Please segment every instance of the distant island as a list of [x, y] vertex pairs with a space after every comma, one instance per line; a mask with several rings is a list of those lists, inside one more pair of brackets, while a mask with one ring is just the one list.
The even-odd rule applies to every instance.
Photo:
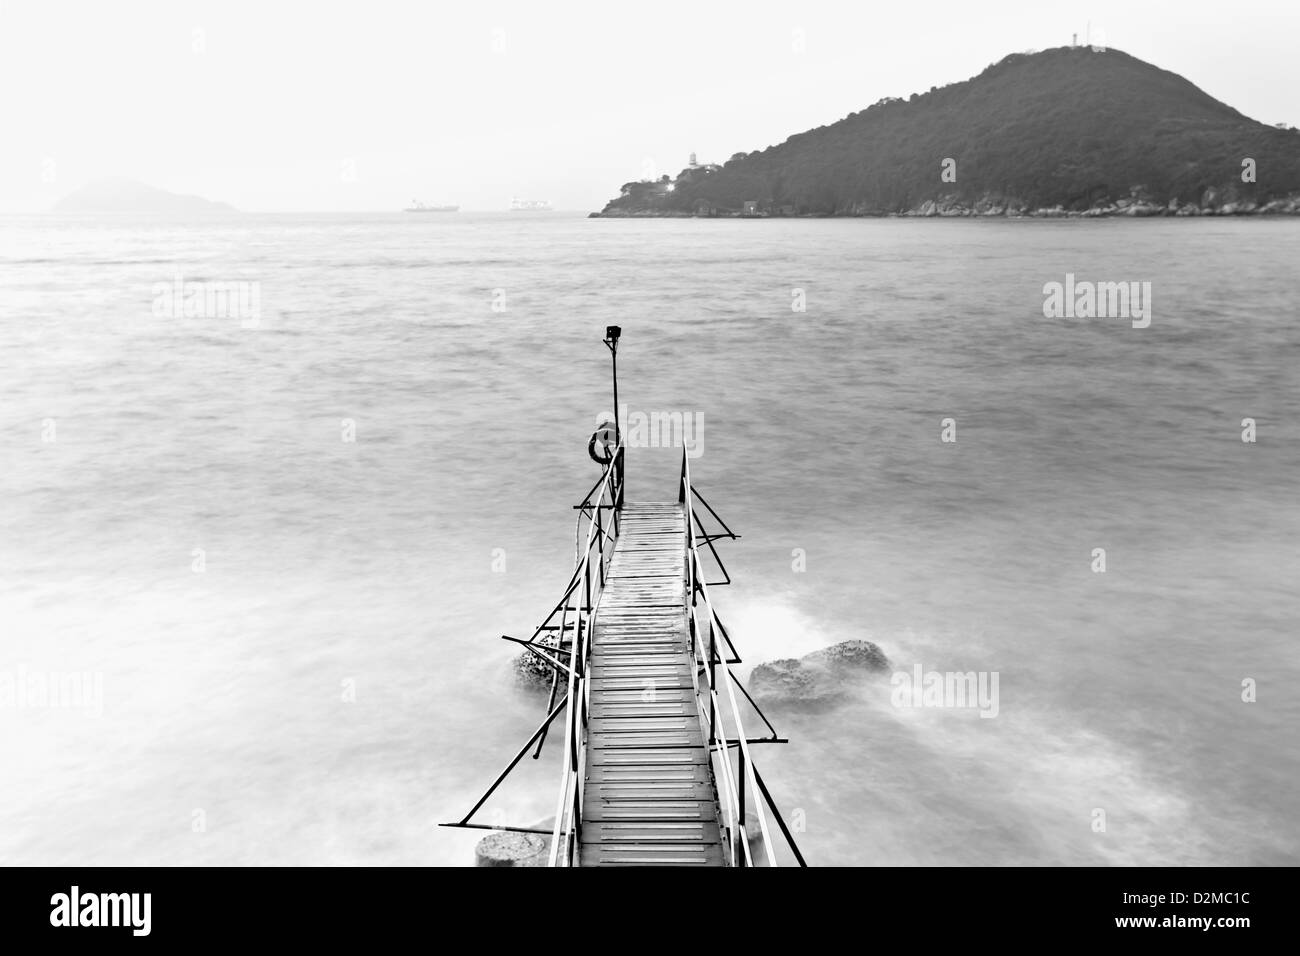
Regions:
[[91, 182], [61, 199], [52, 207], [52, 211], [64, 213], [110, 213], [197, 214], [228, 213], [237, 211], [227, 204], [208, 200], [197, 196], [177, 194], [128, 179], [110, 178]]
[[1300, 214], [1300, 129], [1257, 122], [1210, 96], [1184, 78], [1114, 49], [1073, 46], [1007, 56], [974, 78], [903, 99], [888, 97], [835, 123], [792, 136], [785, 143], [752, 153], [736, 153], [724, 164], [692, 163], [674, 179], [627, 183], [596, 217], [941, 216], [1046, 216]]

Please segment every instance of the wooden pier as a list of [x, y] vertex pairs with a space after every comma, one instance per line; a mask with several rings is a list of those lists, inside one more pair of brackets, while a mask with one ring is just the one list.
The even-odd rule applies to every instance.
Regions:
[[696, 700], [686, 601], [686, 517], [679, 502], [626, 504], [609, 571], [595, 611], [588, 673], [590, 700], [579, 851], [579, 865], [723, 865], [718, 802]]
[[[544, 663], [552, 673], [545, 719], [464, 817], [445, 826], [520, 832], [531, 845], [549, 837], [549, 866], [775, 866], [779, 864], [772, 823], [784, 839], [784, 851], [799, 866], [807, 865], [751, 754], [751, 745], [785, 743], [730, 669], [741, 660], [711, 600], [709, 588], [731, 583], [714, 543], [737, 537], [692, 484], [688, 450], [684, 446], [676, 502], [624, 502], [625, 441], [616, 422], [606, 422], [589, 439], [588, 454], [602, 466], [601, 476], [574, 509], [579, 512], [575, 564], [561, 599], [527, 640], [502, 635]], [[562, 761], [553, 826], [547, 828], [477, 824], [473, 819], [525, 756], [539, 757], [550, 731], [563, 716]], [[741, 713], [757, 715], [767, 734], [751, 738], [746, 733]], [[605, 343], [616, 357], [620, 328], [610, 325]], [[722, 580], [706, 581], [706, 565]], [[615, 358], [614, 408], [619, 409]]]

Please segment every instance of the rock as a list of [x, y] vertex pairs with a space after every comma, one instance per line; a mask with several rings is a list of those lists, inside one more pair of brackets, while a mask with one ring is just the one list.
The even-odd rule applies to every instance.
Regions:
[[763, 701], [814, 704], [832, 703], [849, 693], [865, 675], [886, 670], [889, 666], [888, 659], [876, 644], [862, 640], [851, 640], [822, 649], [798, 659], [782, 659], [761, 664], [755, 667], [749, 678], [749, 690]]
[[1292, 196], [1273, 200], [1259, 208], [1258, 212], [1265, 214], [1295, 214], [1300, 211], [1300, 196]]
[[[552, 667], [531, 651], [524, 649], [514, 660], [512, 665], [516, 680], [521, 687], [549, 691], [554, 670]], [[544, 637], [540, 643], [546, 645], [549, 641]]]
[[540, 834], [509, 831], [496, 831], [483, 838], [477, 845], [475, 851], [475, 865], [483, 867], [533, 867], [546, 865], [549, 853], [549, 842]]
[[1255, 202], [1248, 200], [1232, 200], [1226, 202], [1219, 207], [1218, 212], [1219, 215], [1240, 215], [1251, 214], [1257, 211], [1258, 207]]
[[1141, 217], [1163, 215], [1165, 211], [1165, 207], [1144, 201], [1136, 201], [1125, 210], [1128, 216]]

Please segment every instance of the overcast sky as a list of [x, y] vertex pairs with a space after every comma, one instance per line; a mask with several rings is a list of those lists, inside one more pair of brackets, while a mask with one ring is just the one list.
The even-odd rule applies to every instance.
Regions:
[[243, 210], [395, 210], [415, 199], [458, 202], [466, 209], [503, 209], [512, 197], [549, 199], [560, 209], [598, 210], [628, 180], [681, 169], [692, 150], [705, 162], [772, 145], [800, 131], [835, 121], [888, 95], [904, 96], [972, 76], [1009, 53], [1065, 45], [1092, 26], [1093, 38], [1177, 73], [1256, 120], [1300, 124], [1300, 59], [1294, 50], [1300, 19], [1298, 0], [1251, 2], [936, 2], [655, 2], [367, 2], [0, 0], [0, 211], [39, 211], [92, 178], [122, 176], [231, 203]]

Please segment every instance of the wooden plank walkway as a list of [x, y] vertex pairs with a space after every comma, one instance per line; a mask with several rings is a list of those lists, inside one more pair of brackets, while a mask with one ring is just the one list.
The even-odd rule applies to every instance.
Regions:
[[688, 640], [685, 575], [685, 517], [680, 503], [625, 504], [618, 539], [594, 618], [589, 676], [591, 705], [586, 746], [586, 773], [579, 861], [582, 866], [639, 865], [724, 866], [717, 796], [695, 697]]

